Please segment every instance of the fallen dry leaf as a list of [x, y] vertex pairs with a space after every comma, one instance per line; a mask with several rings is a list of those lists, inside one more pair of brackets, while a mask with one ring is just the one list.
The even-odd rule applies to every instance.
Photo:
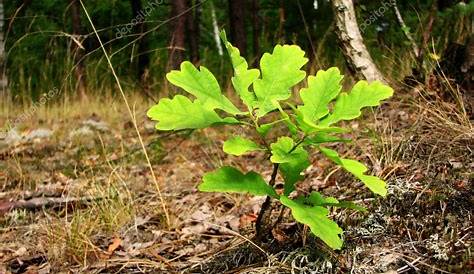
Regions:
[[122, 240], [119, 238], [117, 237], [113, 239], [111, 244], [109, 245], [108, 250], [108, 254], [111, 255], [112, 255], [114, 251], [120, 247], [122, 243]]

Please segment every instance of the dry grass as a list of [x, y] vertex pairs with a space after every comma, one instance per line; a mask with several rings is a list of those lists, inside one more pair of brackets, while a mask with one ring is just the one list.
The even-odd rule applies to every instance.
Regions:
[[97, 243], [107, 243], [115, 235], [120, 235], [120, 231], [135, 218], [132, 205], [124, 200], [114, 187], [111, 186], [106, 189], [96, 191], [102, 198], [89, 204], [85, 209], [81, 210], [73, 209], [72, 212], [63, 212], [65, 217], [57, 216], [51, 216], [43, 222], [41, 230], [44, 234], [41, 238], [41, 242], [42, 246], [46, 247], [45, 252], [50, 263], [54, 266], [62, 266], [64, 267], [77, 265], [86, 266], [102, 258], [106, 258], [109, 256]]
[[[358, 233], [372, 233], [372, 224], [385, 214], [417, 222], [422, 222], [401, 212], [392, 212], [390, 208], [422, 210], [438, 217], [438, 203], [450, 204], [463, 190], [457, 191], [455, 183], [463, 179], [463, 173], [447, 168], [445, 177], [447, 181], [440, 181], [433, 173], [449, 155], [467, 165], [469, 160], [457, 152], [472, 148], [473, 126], [459, 102], [434, 100], [421, 91], [417, 96], [399, 96], [364, 120], [353, 124], [355, 141], [344, 153], [370, 164], [374, 173], [388, 179], [393, 194], [387, 203], [367, 198], [367, 193], [360, 189], [357, 182], [337, 171], [325, 170], [328, 166], [316, 159], [317, 168], [308, 175], [308, 179], [324, 181], [321, 191], [334, 194], [339, 198], [359, 199], [377, 213], [367, 216], [342, 211], [333, 215], [347, 230], [347, 247], [343, 252], [332, 256], [313, 254], [315, 244], [298, 249], [263, 256], [258, 250], [244, 251], [253, 232], [252, 223], [238, 235], [220, 227], [229, 227], [229, 221], [221, 221], [229, 216], [250, 217], [251, 208], [260, 203], [242, 195], [210, 194], [195, 193], [195, 188], [202, 174], [216, 167], [231, 163], [244, 169], [262, 171], [267, 177], [270, 172], [262, 163], [263, 159], [253, 155], [242, 160], [224, 156], [221, 150], [222, 140], [236, 133], [228, 130], [211, 129], [194, 133], [189, 137], [174, 135], [156, 138], [158, 134], [151, 131], [144, 115], [151, 102], [136, 94], [128, 97], [131, 106], [135, 106], [139, 128], [152, 158], [153, 168], [163, 189], [163, 195], [170, 208], [171, 225], [167, 228], [163, 212], [145, 160], [122, 103], [114, 97], [93, 98], [87, 103], [71, 101], [49, 103], [38, 109], [30, 119], [18, 126], [23, 136], [37, 127], [54, 129], [53, 138], [19, 145], [12, 150], [2, 151], [0, 182], [2, 191], [14, 199], [28, 198], [35, 193], [45, 194], [51, 185], [55, 185], [54, 195], [69, 197], [92, 195], [101, 199], [82, 205], [58, 206], [39, 209], [35, 211], [15, 210], [0, 218], [2, 234], [0, 242], [9, 248], [0, 250], [0, 260], [10, 265], [18, 256], [14, 254], [24, 246], [27, 251], [25, 255], [47, 258], [44, 262], [54, 271], [77, 271], [85, 273], [97, 271], [118, 272], [178, 272], [194, 266], [211, 271], [232, 265], [242, 273], [258, 273], [319, 270], [323, 273], [336, 273], [340, 268], [359, 273], [365, 268], [380, 270], [380, 260], [391, 254], [383, 245], [387, 245], [395, 251], [402, 254], [391, 267], [401, 269], [408, 264], [401, 258], [412, 262], [421, 256], [410, 249], [405, 250], [409, 232], [417, 250], [423, 250], [428, 254], [414, 264], [421, 269], [432, 271], [426, 264], [448, 269], [445, 263], [434, 258], [426, 244], [430, 235], [420, 234], [408, 223], [400, 224], [382, 223], [383, 236], [369, 234], [380, 243], [360, 237]], [[90, 117], [106, 122], [109, 128], [107, 132], [94, 131], [93, 135], [72, 139], [69, 135]], [[467, 241], [462, 226], [463, 219], [457, 217], [456, 208], [448, 206], [447, 210], [457, 218], [457, 223], [449, 221], [454, 236], [450, 238], [443, 233], [439, 233], [443, 243]], [[28, 108], [14, 109], [1, 110], [0, 119], [15, 117]], [[108, 249], [115, 238], [123, 242], [115, 251], [109, 254]], [[421, 171], [427, 172], [424, 179], [417, 179]], [[255, 256], [253, 262], [242, 260], [249, 256]], [[444, 201], [434, 200], [441, 195], [447, 196]], [[192, 221], [202, 215], [205, 221]], [[426, 230], [432, 229], [432, 224], [425, 223]], [[238, 257], [235, 248], [241, 252], [242, 258]], [[439, 184], [446, 187], [444, 193]]]

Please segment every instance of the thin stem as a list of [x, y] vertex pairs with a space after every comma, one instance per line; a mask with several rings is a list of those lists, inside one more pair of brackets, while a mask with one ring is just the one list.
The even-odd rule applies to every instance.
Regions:
[[[271, 204], [271, 197], [267, 196], [262, 206], [256, 221], [256, 239], [260, 241], [262, 241], [261, 240], [263, 236], [263, 222], [264, 216], [266, 212], [269, 208]], [[278, 163], [274, 163], [273, 165], [273, 169], [271, 177], [268, 183], [269, 185], [273, 187], [275, 183], [278, 172], [278, 171], [280, 164]], [[288, 153], [290, 153], [294, 151], [297, 147], [303, 143], [306, 137], [305, 135], [300, 141], [298, 141]], [[281, 217], [282, 216], [280, 216], [277, 221], [272, 227], [276, 227], [274, 226], [280, 221]]]
[[[271, 198], [270, 196], [266, 196], [266, 198], [262, 206], [256, 221], [256, 236], [257, 240], [261, 240], [263, 236], [263, 219], [265, 212], [269, 209], [271, 202]], [[268, 183], [272, 188], [275, 183], [278, 172], [279, 164], [274, 162], [273, 167], [273, 171], [270, 179]]]

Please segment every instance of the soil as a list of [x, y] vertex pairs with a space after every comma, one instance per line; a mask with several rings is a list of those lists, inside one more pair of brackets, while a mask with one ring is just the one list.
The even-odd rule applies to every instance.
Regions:
[[[139, 124], [168, 214], [163, 209], [158, 191], [129, 121], [116, 122], [115, 118], [94, 116], [103, 123], [101, 129], [84, 125], [85, 116], [49, 120], [40, 126], [53, 130], [51, 136], [29, 139], [25, 137], [40, 124], [33, 122], [18, 132], [21, 138], [14, 143], [0, 145], [0, 273], [468, 273], [473, 271], [472, 245], [474, 139], [472, 123], [461, 125], [454, 114], [438, 115], [443, 108], [405, 98], [396, 98], [360, 121], [348, 124], [354, 131], [347, 136], [356, 140], [348, 145], [336, 147], [340, 153], [360, 160], [370, 165], [372, 173], [385, 178], [389, 187], [389, 195], [385, 198], [374, 197], [355, 180], [314, 153], [311, 167], [305, 171], [305, 180], [297, 186], [300, 193], [316, 190], [343, 200], [352, 200], [368, 208], [367, 214], [346, 210], [336, 210], [330, 214], [344, 230], [344, 248], [339, 251], [331, 250], [310, 234], [307, 228], [297, 223], [275, 202], [267, 221], [270, 228], [264, 242], [253, 241], [256, 215], [264, 198], [230, 194], [199, 193], [196, 188], [203, 174], [225, 164], [260, 172], [268, 179], [272, 171], [263, 155], [251, 154], [240, 158], [226, 156], [221, 150], [224, 139], [243, 132], [230, 128], [214, 128], [195, 132], [158, 133], [151, 129], [149, 122]], [[61, 203], [45, 204], [37, 207], [23, 208], [15, 203], [36, 198], [46, 199], [52, 197], [66, 199]], [[95, 197], [86, 201], [72, 201], [81, 197]], [[280, 216], [281, 222], [272, 225]]]

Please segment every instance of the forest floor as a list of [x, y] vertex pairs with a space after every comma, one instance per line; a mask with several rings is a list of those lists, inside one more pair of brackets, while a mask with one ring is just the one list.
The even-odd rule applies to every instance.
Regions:
[[[369, 164], [371, 172], [387, 180], [390, 194], [384, 199], [374, 197], [355, 180], [315, 154], [311, 166], [305, 172], [305, 179], [298, 187], [299, 191], [317, 190], [343, 200], [352, 200], [368, 208], [367, 214], [340, 209], [331, 215], [344, 230], [345, 245], [341, 251], [332, 251], [310, 235], [306, 228], [295, 223], [286, 211], [282, 222], [271, 231], [274, 241], [261, 246], [252, 241], [256, 216], [263, 200], [244, 195], [200, 193], [195, 189], [203, 174], [225, 164], [235, 165], [244, 170], [257, 170], [269, 178], [271, 171], [263, 155], [254, 154], [241, 158], [228, 157], [220, 150], [225, 139], [240, 132], [231, 127], [217, 128], [191, 132], [157, 133], [143, 115], [136, 116], [157, 180], [153, 180], [135, 131], [122, 105], [108, 101], [72, 105], [41, 110], [0, 143], [0, 273], [304, 273], [467, 273], [474, 270], [472, 251], [473, 234], [474, 127], [458, 104], [424, 99], [415, 90], [403, 96], [399, 95], [379, 109], [366, 115], [366, 120], [351, 123], [353, 143], [337, 150]], [[143, 114], [152, 103], [137, 101], [137, 114]], [[167, 215], [160, 200], [160, 192], [165, 202]], [[278, 205], [274, 205], [273, 215], [279, 215]]]

